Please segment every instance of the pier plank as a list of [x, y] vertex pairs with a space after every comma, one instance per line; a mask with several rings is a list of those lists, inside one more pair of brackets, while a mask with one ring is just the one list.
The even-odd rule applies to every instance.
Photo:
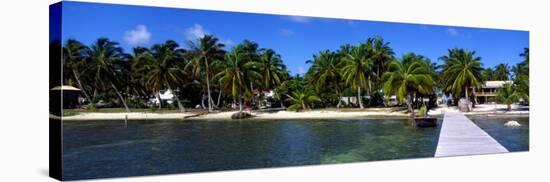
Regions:
[[435, 157], [457, 156], [466, 155], [501, 153], [509, 152], [508, 150], [488, 134], [480, 128], [463, 114], [458, 112], [445, 112], [444, 119], [441, 128], [439, 139], [435, 154]]

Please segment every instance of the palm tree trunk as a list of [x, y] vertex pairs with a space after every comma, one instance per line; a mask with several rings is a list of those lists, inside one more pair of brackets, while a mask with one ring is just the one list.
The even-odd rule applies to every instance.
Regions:
[[206, 71], [205, 69], [206, 73], [206, 77], [208, 100], [208, 111], [211, 112], [213, 111], [212, 106], [212, 102], [210, 86], [209, 73], [209, 68], [208, 59], [205, 58], [205, 62], [206, 66], [205, 65]]
[[169, 88], [172, 92], [177, 102], [179, 108], [181, 113], [185, 112], [185, 109], [181, 103], [177, 95], [173, 89], [172, 90], [170, 86], [168, 86], [168, 90]]
[[233, 95], [233, 100], [232, 109], [236, 109], [237, 105], [236, 97]]
[[75, 72], [77, 71], [73, 69], [72, 71], [75, 78], [79, 86], [79, 88], [81, 91], [85, 96], [89, 103], [91, 103], [91, 99], [90, 97], [84, 89], [84, 88], [80, 80], [77, 72]]
[[160, 91], [157, 91], [155, 94], [156, 99], [157, 99], [159, 106], [158, 104], [158, 109], [161, 109], [162, 107], [162, 101], [160, 97]]
[[204, 103], [204, 98], [205, 96], [203, 92], [201, 95], [201, 105], [203, 109], [206, 108], [205, 104]]
[[412, 119], [416, 118], [415, 117], [415, 113], [414, 110], [412, 106], [412, 98], [409, 94], [407, 97], [408, 97], [407, 100], [407, 106], [410, 113], [411, 120]]
[[364, 109], [364, 107], [362, 103], [361, 92], [361, 87], [358, 87], [357, 92], [357, 102], [358, 102], [361, 109]]
[[342, 98], [338, 87], [335, 88], [338, 99], [337, 104], [337, 106], [335, 107], [340, 108], [341, 106], [341, 104]]
[[121, 94], [113, 83], [111, 83], [112, 88], [114, 89], [117, 94], [119, 98], [123, 104], [125, 108], [126, 112], [131, 112], [124, 99]]
[[242, 98], [243, 100], [242, 96], [239, 96], [239, 111], [243, 111], [243, 105]]
[[217, 103], [216, 105], [219, 109], [220, 107], [220, 103], [221, 97], [223, 93], [223, 88], [222, 90], [221, 86], [220, 84], [220, 88], [217, 100]]
[[469, 97], [468, 88], [469, 87], [465, 86], [465, 91], [466, 105], [467, 109], [466, 109], [468, 113], [470, 110], [470, 102]]

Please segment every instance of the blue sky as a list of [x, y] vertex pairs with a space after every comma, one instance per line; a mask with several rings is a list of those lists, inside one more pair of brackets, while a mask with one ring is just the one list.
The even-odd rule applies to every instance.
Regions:
[[440, 63], [437, 58], [446, 54], [449, 48], [465, 48], [469, 50], [475, 50], [477, 55], [482, 57], [482, 61], [485, 67], [492, 67], [500, 63], [507, 63], [511, 66], [523, 60], [518, 56], [524, 48], [529, 46], [529, 33], [525, 31], [502, 30], [413, 24], [392, 23], [369, 21], [319, 18], [258, 14], [152, 7], [117, 5], [74, 2], [63, 2], [63, 39], [74, 38], [88, 45], [100, 37], [106, 37], [120, 43], [124, 50], [129, 52], [135, 46], [149, 46], [169, 39], [177, 41], [183, 48], [188, 47], [186, 42], [195, 40], [205, 34], [212, 34], [219, 38], [229, 49], [244, 40], [248, 39], [258, 43], [260, 47], [273, 49], [282, 56], [284, 62], [289, 68], [292, 74], [302, 73], [306, 71], [309, 66], [304, 61], [311, 59], [312, 55], [326, 49], [336, 50], [344, 43], [356, 44], [362, 42], [369, 37], [380, 36], [390, 43], [397, 57], [409, 52], [420, 54]]

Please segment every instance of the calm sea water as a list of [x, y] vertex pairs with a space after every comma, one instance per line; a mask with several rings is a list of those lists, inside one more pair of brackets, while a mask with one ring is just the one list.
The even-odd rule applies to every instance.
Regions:
[[[529, 151], [529, 117], [503, 117], [491, 118], [480, 116], [477, 117], [470, 117], [470, 119], [491, 136], [494, 138], [502, 145], [510, 151]], [[504, 125], [507, 121], [514, 120], [522, 125], [519, 127], [508, 127]]]
[[121, 121], [106, 121], [64, 122], [63, 159], [64, 180], [82, 179], [193, 172], [305, 165], [411, 158], [430, 157], [434, 155], [440, 128], [418, 128], [410, 125], [406, 119], [348, 119], [344, 120], [294, 120], [272, 121], [253, 120], [237, 121], [130, 121], [126, 127]]

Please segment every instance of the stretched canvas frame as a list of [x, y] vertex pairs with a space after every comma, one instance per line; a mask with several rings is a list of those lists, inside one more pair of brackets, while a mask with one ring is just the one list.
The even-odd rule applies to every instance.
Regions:
[[[50, 176], [59, 180], [69, 180], [260, 168], [342, 163], [384, 160], [503, 153], [529, 150], [529, 32], [525, 31], [429, 25], [277, 15], [75, 2], [60, 2], [50, 6], [50, 67], [50, 118]], [[209, 43], [205, 38], [213, 34], [218, 43], [224, 44], [207, 64], [201, 46]], [[478, 81], [454, 76], [451, 64], [475, 62], [467, 74], [477, 75]], [[142, 18], [159, 26], [148, 26], [137, 21], [122, 32], [114, 24], [124, 22], [116, 15]], [[70, 40], [80, 41], [87, 50], [78, 53], [78, 63], [69, 62], [75, 58], [68, 46]], [[78, 27], [102, 26], [92, 23], [97, 17], [111, 17], [101, 20], [108, 25], [98, 29], [82, 29]], [[101, 44], [110, 46], [116, 56], [104, 60]], [[244, 78], [232, 81], [233, 67], [239, 67]], [[165, 23], [178, 15], [187, 27], [178, 27], [177, 23]], [[329, 74], [322, 74], [327, 63], [337, 67]], [[417, 40], [420, 46], [412, 47], [410, 41], [417, 38], [432, 37], [428, 40]], [[214, 20], [223, 17], [236, 18], [229, 23]], [[108, 61], [117, 61], [110, 67], [98, 68]], [[379, 48], [387, 49], [384, 56], [376, 56]], [[508, 43], [494, 42], [500, 38], [512, 40]], [[396, 80], [407, 76], [408, 85]], [[206, 69], [220, 69], [216, 72], [201, 73]], [[358, 38], [353, 33], [368, 32]], [[327, 42], [340, 42], [326, 47]], [[267, 69], [260, 69], [267, 64], [273, 64]], [[267, 31], [262, 27], [277, 27]], [[254, 55], [247, 51], [254, 47]], [[354, 74], [368, 68], [363, 74]], [[170, 63], [173, 67], [163, 70]]]

